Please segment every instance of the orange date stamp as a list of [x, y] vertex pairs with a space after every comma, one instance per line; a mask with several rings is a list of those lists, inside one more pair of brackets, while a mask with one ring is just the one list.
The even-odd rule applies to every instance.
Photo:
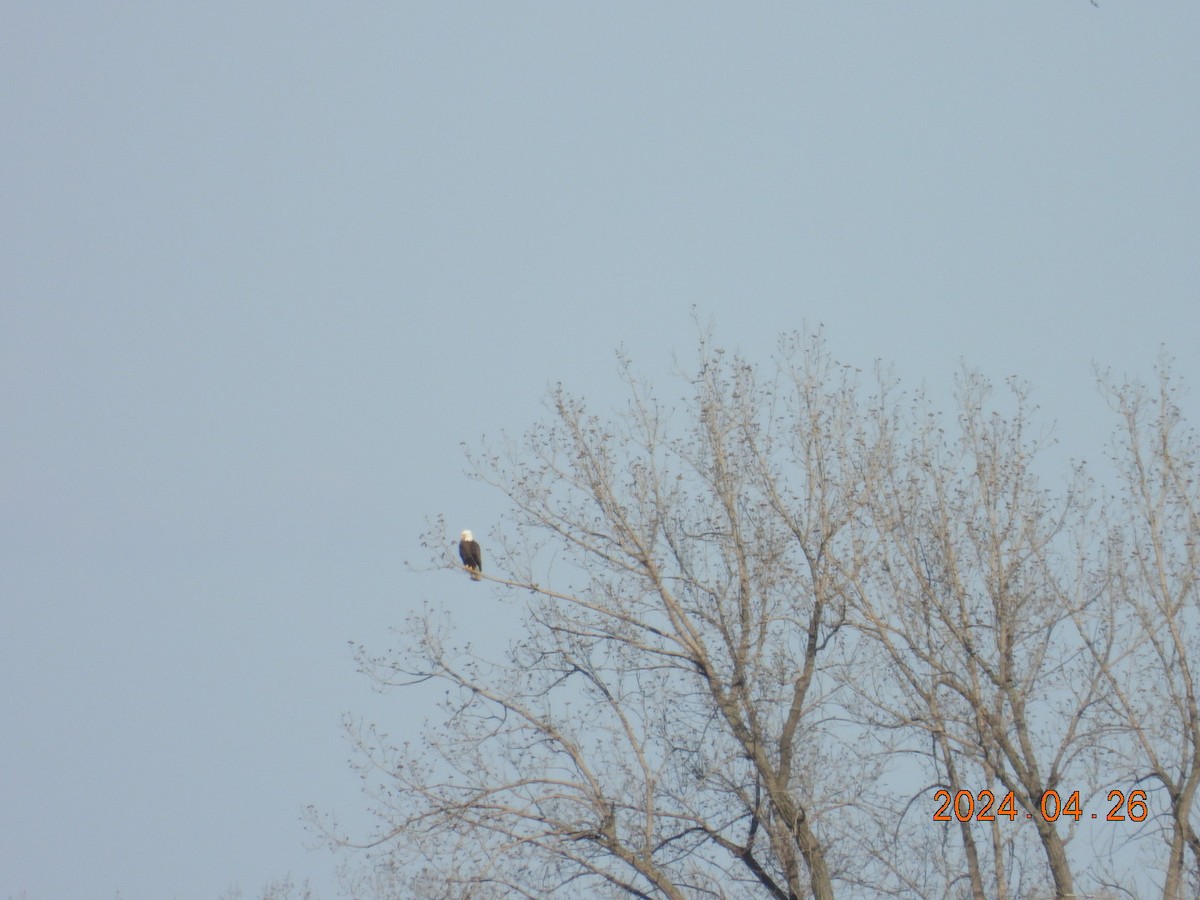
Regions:
[[[941, 804], [933, 814], [933, 821], [949, 822], [955, 820], [960, 822], [975, 821], [988, 822], [1003, 818], [1013, 821], [1021, 817], [1012, 790], [1005, 794], [997, 806], [994, 792], [986, 789], [976, 792], [961, 790], [953, 794], [945, 789], [938, 789], [933, 798]], [[1145, 791], [1138, 789], [1126, 793], [1115, 789], [1108, 792], [1108, 802], [1113, 804], [1105, 817], [1105, 821], [1124, 821], [1143, 822], [1148, 816]], [[1065, 816], [1077, 822], [1086, 817], [1080, 806], [1080, 794], [1078, 790], [1071, 792], [1064, 803], [1058, 791], [1051, 789], [1042, 793], [1039, 811], [1042, 819], [1052, 823]], [[1025, 812], [1024, 819], [1034, 819], [1034, 812]], [[1099, 819], [1099, 813], [1090, 813], [1090, 819]]]

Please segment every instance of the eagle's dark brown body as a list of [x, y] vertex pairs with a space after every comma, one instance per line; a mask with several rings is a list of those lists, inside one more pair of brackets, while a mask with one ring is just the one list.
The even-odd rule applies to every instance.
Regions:
[[471, 571], [472, 580], [481, 580], [480, 574], [482, 570], [482, 554], [479, 544], [473, 538], [472, 533], [468, 531], [463, 531], [458, 545], [459, 555], [463, 565]]

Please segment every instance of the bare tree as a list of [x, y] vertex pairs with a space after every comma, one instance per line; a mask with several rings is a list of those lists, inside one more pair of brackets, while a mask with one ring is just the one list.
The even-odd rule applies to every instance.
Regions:
[[1135, 383], [1109, 386], [1109, 396], [1122, 424], [1115, 455], [1121, 483], [1119, 528], [1111, 544], [1119, 580], [1121, 653], [1113, 655], [1105, 669], [1111, 678], [1114, 709], [1130, 738], [1125, 794], [1141, 789], [1162, 793], [1156, 805], [1165, 811], [1159, 819], [1167, 851], [1163, 871], [1163, 897], [1172, 900], [1200, 893], [1200, 839], [1195, 819], [1196, 798], [1200, 783], [1200, 704], [1197, 699], [1200, 656], [1200, 448], [1194, 432], [1185, 427], [1178, 404], [1180, 390], [1164, 360], [1156, 391]]
[[[1076, 896], [1062, 825], [1080, 814], [1096, 775], [1104, 720], [1094, 712], [1108, 685], [1098, 660], [1075, 628], [1090, 628], [1098, 608], [1096, 541], [1090, 536], [1087, 479], [1079, 469], [1061, 494], [1043, 488], [1036, 473], [1038, 442], [1032, 434], [1026, 387], [1011, 382], [1014, 412], [988, 411], [990, 386], [980, 375], [967, 372], [960, 383], [957, 428], [948, 428], [924, 405], [917, 405], [909, 443], [892, 464], [871, 470], [883, 478], [871, 485], [872, 530], [883, 565], [869, 571], [881, 580], [862, 584], [856, 606], [864, 630], [879, 642], [891, 667], [891, 690], [874, 695], [896, 725], [925, 738], [928, 764], [944, 796], [992, 806], [984, 835], [978, 819], [963, 821], [956, 804], [948, 812], [958, 823], [972, 897], [1009, 897], [1015, 811], [1031, 816], [1057, 897]], [[1092, 646], [1102, 655], [1104, 639], [1093, 635]]]
[[[596, 895], [832, 898], [838, 880], [860, 883], [871, 876], [857, 856], [864, 788], [874, 783], [887, 754], [861, 752], [862, 730], [840, 704], [857, 645], [843, 636], [853, 552], [849, 526], [864, 508], [861, 458], [871, 451], [852, 373], [831, 361], [820, 343], [789, 339], [770, 382], [760, 384], [754, 367], [706, 345], [681, 422], [629, 377], [631, 402], [621, 414], [602, 420], [560, 389], [552, 395], [553, 417], [520, 442], [477, 459], [477, 475], [506, 493], [515, 511], [501, 545], [485, 577], [527, 600], [526, 634], [503, 663], [487, 663], [449, 648], [445, 630], [430, 610], [408, 623], [412, 645], [404, 656], [364, 660], [374, 675], [388, 685], [430, 678], [450, 686], [445, 730], [428, 736], [428, 745], [387, 756], [386, 743], [363, 733], [361, 743], [391, 782], [383, 799], [391, 825], [379, 838], [438, 871], [441, 895]], [[540, 572], [551, 550], [570, 574], [552, 588]]]
[[[261, 894], [257, 895], [258, 900], [320, 900], [313, 890], [307, 880], [301, 883], [296, 883], [290, 874], [281, 879], [270, 883], [263, 888]], [[243, 900], [243, 891], [238, 887], [234, 887], [222, 894], [220, 900]]]
[[[623, 364], [629, 402], [612, 415], [598, 415], [560, 388], [551, 393], [549, 418], [523, 436], [472, 456], [474, 476], [504, 493], [512, 513], [490, 536], [485, 580], [521, 619], [520, 635], [502, 655], [476, 653], [438, 605], [428, 605], [407, 620], [399, 652], [359, 653], [363, 668], [384, 688], [442, 690], [441, 717], [403, 744], [364, 724], [352, 729], [381, 826], [365, 844], [376, 857], [379, 895], [446, 899], [499, 897], [788, 898], [836, 896], [1073, 897], [1084, 882], [1106, 897], [1122, 887], [1101, 862], [1069, 852], [1082, 811], [1112, 779], [1114, 754], [1171, 795], [1167, 887], [1178, 897], [1187, 853], [1200, 860], [1190, 815], [1200, 774], [1200, 724], [1190, 668], [1200, 615], [1196, 602], [1194, 448], [1167, 428], [1145, 465], [1130, 455], [1127, 533], [1113, 527], [1080, 468], [1052, 491], [1041, 481], [1039, 447], [1025, 388], [1012, 384], [1010, 414], [995, 412], [986, 380], [968, 373], [960, 384], [957, 422], [947, 426], [921, 399], [905, 404], [882, 369], [865, 389], [859, 372], [833, 361], [819, 336], [784, 338], [773, 367], [764, 371], [703, 341], [684, 399], [665, 405]], [[441, 521], [424, 537], [439, 566], [460, 571]], [[1132, 676], [1145, 657], [1170, 679], [1168, 699], [1146, 701], [1152, 675]], [[1141, 400], [1121, 392], [1130, 433], [1142, 441]], [[932, 820], [940, 793], [954, 801], [945, 823]], [[1126, 568], [1114, 568], [1121, 544], [1139, 549]]]

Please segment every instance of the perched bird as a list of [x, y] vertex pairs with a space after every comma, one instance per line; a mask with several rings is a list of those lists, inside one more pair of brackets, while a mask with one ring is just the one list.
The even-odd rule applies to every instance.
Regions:
[[472, 531], [464, 530], [461, 534], [458, 546], [460, 558], [464, 566], [470, 570], [472, 579], [476, 581], [481, 580], [482, 562], [482, 553], [479, 545], [473, 538]]

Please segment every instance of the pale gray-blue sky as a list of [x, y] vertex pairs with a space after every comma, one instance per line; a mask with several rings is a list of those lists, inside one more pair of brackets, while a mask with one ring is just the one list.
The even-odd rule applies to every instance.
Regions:
[[943, 3], [5, 4], [0, 19], [0, 618], [0, 890], [33, 898], [210, 898], [237, 883], [250, 895], [288, 872], [328, 891], [334, 861], [309, 849], [299, 814], [310, 801], [359, 822], [363, 805], [339, 728], [342, 712], [360, 712], [415, 737], [418, 716], [355, 675], [347, 640], [389, 645], [387, 630], [425, 598], [472, 610], [464, 629], [504, 628], [485, 586], [405, 571], [427, 514], [486, 535], [503, 504], [463, 477], [459, 443], [533, 422], [548, 384], [559, 381], [603, 404], [619, 398], [612, 351], [620, 344], [656, 380], [693, 346], [692, 305], [726, 343], [765, 361], [777, 332], [823, 321], [833, 353], [860, 366], [892, 359], [907, 382], [946, 392], [961, 358], [995, 376], [1025, 375], [1072, 455], [1097, 454], [1110, 425], [1093, 385], [1092, 360], [1148, 377], [1161, 344], [1179, 358], [1179, 372], [1200, 391], [1200, 168], [1200, 8], [1192, 3]]

